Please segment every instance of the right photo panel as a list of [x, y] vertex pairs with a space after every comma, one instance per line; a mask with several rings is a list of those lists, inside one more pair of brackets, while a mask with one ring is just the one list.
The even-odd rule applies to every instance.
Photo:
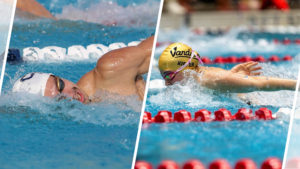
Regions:
[[[299, 145], [300, 141], [300, 134], [299, 130], [300, 124], [300, 98], [299, 93], [295, 96], [296, 98], [296, 100], [294, 102], [295, 105], [294, 106], [295, 108], [293, 116], [293, 119], [291, 119], [291, 126], [289, 132], [289, 136], [288, 141], [286, 147], [284, 161], [286, 162], [283, 164], [283, 168], [286, 169], [300, 169], [300, 149]], [[289, 118], [288, 114], [286, 112], [285, 116], [288, 118]], [[300, 73], [298, 76], [298, 80], [299, 78], [299, 77]]]
[[300, 2], [287, 0], [197, 0], [165, 0], [161, 17], [155, 52], [153, 60], [147, 97], [134, 169], [163, 168], [174, 169], [180, 168], [187, 169], [201, 169], [205, 168], [216, 169], [220, 168], [225, 169], [233, 168], [244, 169], [253, 169], [258, 168], [269, 169], [274, 168], [278, 169], [282, 167], [289, 126], [290, 119], [295, 93], [299, 68], [300, 30], [299, 10]]

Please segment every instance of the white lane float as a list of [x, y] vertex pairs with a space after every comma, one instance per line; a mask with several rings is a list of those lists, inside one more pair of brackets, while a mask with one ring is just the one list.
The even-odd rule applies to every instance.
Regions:
[[44, 60], [44, 52], [40, 49], [36, 47], [27, 47], [29, 48], [24, 48], [23, 51], [23, 60], [27, 61], [36, 60]]
[[42, 50], [44, 54], [44, 59], [62, 60], [65, 59], [66, 51], [66, 49], [64, 48], [59, 47], [55, 46], [48, 46], [50, 47], [46, 47], [42, 49]]
[[51, 46], [45, 47], [41, 49], [37, 47], [28, 47], [23, 49], [23, 60], [27, 61], [48, 60], [63, 60], [69, 58], [78, 58], [83, 60], [91, 58], [95, 58], [99, 59], [102, 56], [108, 52], [112, 50], [118, 49], [129, 46], [136, 46], [141, 42], [139, 41], [133, 41], [127, 44], [127, 46], [123, 43], [119, 42], [117, 43], [113, 43], [108, 46], [106, 46], [102, 44], [92, 44], [87, 46], [87, 48], [84, 47], [80, 45], [75, 45], [68, 47], [68, 49], [56, 46]]
[[68, 55], [72, 57], [77, 57], [83, 59], [89, 59], [89, 54], [88, 52], [83, 46], [79, 45], [74, 45], [68, 48]]
[[[277, 119], [284, 120], [282, 121], [290, 122], [290, 121], [292, 110], [291, 108], [280, 108], [274, 115], [273, 113], [273, 117]], [[300, 108], [296, 108], [295, 110], [294, 117], [292, 118], [296, 119], [300, 119]]]
[[114, 44], [110, 44], [109, 47], [109, 51], [122, 48], [127, 46], [123, 43], [112, 43]]
[[87, 45], [87, 50], [89, 53], [89, 57], [94, 58], [99, 58], [109, 51], [109, 48], [108, 47], [101, 44], [92, 44], [88, 46]]
[[128, 46], [136, 46], [141, 42], [139, 41], [135, 41], [128, 43]]

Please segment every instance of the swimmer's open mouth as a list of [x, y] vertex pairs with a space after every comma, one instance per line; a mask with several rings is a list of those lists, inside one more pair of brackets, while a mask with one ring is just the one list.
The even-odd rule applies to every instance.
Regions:
[[80, 102], [84, 103], [85, 99], [83, 94], [79, 91], [75, 91], [77, 92], [77, 95], [76, 100], [80, 101]]

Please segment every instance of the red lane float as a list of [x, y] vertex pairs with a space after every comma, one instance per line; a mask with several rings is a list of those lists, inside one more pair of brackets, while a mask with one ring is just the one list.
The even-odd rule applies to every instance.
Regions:
[[163, 110], [164, 111], [159, 111], [158, 113], [154, 118], [154, 122], [159, 123], [166, 123], [173, 122], [172, 116], [172, 112]]
[[238, 58], [235, 56], [230, 56], [224, 60], [226, 61], [224, 62], [229, 63], [237, 63], [238, 62]]
[[192, 121], [191, 114], [192, 113], [185, 111], [187, 110], [179, 110], [178, 112], [174, 113], [174, 121], [177, 122], [187, 122]]
[[242, 159], [238, 161], [235, 166], [235, 169], [255, 169], [257, 168], [255, 162], [253, 160], [249, 159]]
[[253, 61], [253, 59], [249, 56], [244, 56], [240, 58], [237, 60], [240, 62], [246, 62]]
[[229, 121], [233, 120], [232, 116], [230, 111], [226, 109], [220, 109], [214, 113], [215, 117], [215, 121]]
[[[192, 159], [187, 161], [183, 163], [182, 168], [177, 162], [170, 160], [165, 160], [160, 163], [157, 167], [157, 169], [206, 169], [202, 162], [196, 159]], [[263, 161], [260, 168], [261, 169], [281, 169], [282, 164], [281, 160], [275, 157], [270, 157]], [[241, 159], [236, 162], [234, 169], [259, 169], [259, 168], [256, 164], [252, 159], [244, 158], [246, 159]], [[208, 169], [231, 169], [231, 167], [228, 161], [224, 159], [216, 159], [208, 165]], [[150, 163], [143, 161], [137, 161], [135, 165], [135, 169], [152, 169], [152, 165]], [[287, 162], [287, 166], [297, 169], [299, 168], [300, 160], [298, 159], [294, 159]]]
[[145, 161], [137, 161], [135, 164], [135, 165], [134, 169], [152, 169], [153, 168], [151, 164]]
[[160, 169], [179, 169], [179, 165], [175, 162], [171, 160], [165, 160], [163, 161], [159, 164], [157, 168]]
[[199, 111], [195, 112], [194, 119], [194, 121], [199, 122], [208, 122], [214, 120], [209, 116], [211, 116], [211, 112], [205, 109], [200, 109]]
[[283, 60], [286, 61], [290, 61], [294, 58], [293, 57], [289, 55], [285, 55], [287, 56], [284, 56]]
[[289, 55], [287, 55], [282, 58], [278, 57], [277, 55], [273, 55], [268, 58], [263, 57], [265, 56], [259, 55], [257, 57], [253, 58], [249, 56], [244, 56], [239, 58], [235, 56], [231, 56], [227, 57], [219, 56], [216, 57], [212, 60], [206, 56], [201, 58], [202, 62], [205, 64], [229, 64], [242, 63], [251, 61], [260, 62], [275, 62], [290, 61], [294, 58], [293, 57]]
[[254, 119], [252, 110], [251, 109], [241, 108], [243, 109], [239, 109], [237, 113], [234, 115], [234, 119], [237, 120], [243, 121], [250, 120]]
[[281, 169], [282, 165], [282, 163], [280, 159], [273, 157], [269, 157], [271, 158], [268, 158], [264, 161], [263, 162], [261, 168], [262, 169]]
[[[294, 58], [288, 55], [284, 56], [282, 59], [275, 55], [270, 56], [272, 57], [266, 58], [261, 55], [259, 55], [254, 58], [253, 58], [249, 56], [243, 56], [239, 58], [236, 56], [233, 55], [228, 57], [220, 56], [216, 56], [213, 60], [206, 56], [201, 57], [202, 62], [205, 64], [231, 64], [247, 62], [251, 61], [262, 62], [267, 62], [265, 61], [272, 62], [286, 61], [290, 61]], [[165, 45], [169, 45], [173, 43], [171, 42], [157, 42], [156, 45], [156, 47], [164, 46]], [[282, 43], [286, 44], [286, 45], [291, 43], [291, 41], [287, 39], [285, 40], [283, 40]], [[296, 39], [295, 42], [295, 43], [300, 45], [300, 39]], [[274, 43], [280, 43], [278, 39], [277, 41], [275, 38]]]
[[222, 121], [231, 121], [235, 120], [244, 121], [259, 119], [257, 120], [271, 120], [273, 119], [272, 115], [272, 111], [266, 108], [261, 108], [257, 110], [256, 110], [254, 116], [252, 109], [243, 108], [239, 109], [235, 115], [232, 115], [230, 111], [226, 109], [222, 108], [214, 112], [215, 119], [214, 117], [214, 120], [211, 116], [211, 112], [205, 109], [201, 109], [195, 112], [194, 114], [194, 118], [192, 118], [191, 113], [185, 110], [180, 110], [174, 113], [174, 119], [171, 111], [163, 110], [158, 112], [156, 116], [153, 119], [151, 113], [147, 112], [144, 112], [143, 119], [143, 123], [153, 123], [151, 122], [159, 123], [184, 122], [201, 122]]
[[276, 39], [273, 39], [273, 42], [276, 44], [280, 44], [289, 45], [293, 44], [300, 45], [300, 39], [291, 40], [289, 39], [280, 40]]
[[268, 61], [273, 62], [279, 62], [280, 60], [280, 58], [278, 56], [274, 55], [272, 55], [268, 60]]
[[266, 108], [261, 108], [255, 111], [256, 118], [257, 117], [259, 118], [257, 119], [265, 120], [269, 120], [273, 119], [272, 115], [272, 111]]
[[294, 42], [295, 44], [300, 45], [300, 39], [296, 39]]
[[208, 57], [204, 56], [205, 57], [201, 57], [202, 62], [205, 64], [212, 64], [212, 62]]
[[209, 169], [231, 169], [231, 167], [228, 161], [223, 159], [218, 159], [214, 161], [209, 165]]
[[218, 56], [214, 59], [213, 63], [222, 64], [226, 61], [225, 60], [222, 56]]
[[253, 61], [260, 62], [266, 62], [266, 60], [262, 55], [258, 55], [257, 57], [253, 59]]
[[153, 121], [151, 115], [152, 117], [151, 113], [145, 111], [143, 117], [143, 123], [151, 123]]
[[291, 40], [287, 39], [285, 39], [281, 42], [285, 45], [287, 45], [291, 44]]
[[193, 159], [195, 160], [190, 160], [184, 163], [182, 169], [205, 169], [205, 166], [198, 160], [197, 160]]

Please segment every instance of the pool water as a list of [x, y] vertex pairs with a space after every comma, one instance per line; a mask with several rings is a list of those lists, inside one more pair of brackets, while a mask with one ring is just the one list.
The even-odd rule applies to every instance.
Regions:
[[[150, 162], [155, 166], [163, 160], [170, 159], [175, 161], [181, 164], [190, 159], [198, 159], [207, 166], [214, 160], [220, 158], [228, 160], [232, 167], [240, 158], [249, 158], [255, 161], [256, 165], [261, 165], [262, 161], [269, 157], [276, 157], [283, 159], [289, 123], [279, 119], [267, 121], [260, 121], [256, 120], [244, 122], [238, 121], [227, 122], [189, 123], [149, 124], [143, 125], [141, 132], [137, 160], [144, 160]], [[228, 93], [222, 94], [202, 87], [192, 80], [186, 77], [185, 81], [166, 88], [150, 89], [147, 98], [145, 111], [151, 112], [153, 117], [160, 110], [168, 110], [174, 113], [179, 110], [183, 109], [191, 112], [193, 117], [194, 113], [200, 109], [207, 109], [213, 113], [215, 111], [221, 108], [229, 109], [233, 115], [241, 108], [251, 108], [253, 112], [261, 107], [266, 107], [274, 113], [281, 107], [292, 107], [294, 95], [294, 91], [260, 92], [253, 92], [246, 95], [256, 101], [252, 106], [239, 99], [235, 93]], [[253, 57], [261, 54], [267, 58], [272, 55], [277, 55], [282, 58], [285, 54], [294, 56], [294, 60], [290, 62], [266, 63], [260, 63], [262, 70], [264, 76], [272, 76], [292, 79], [296, 79], [298, 70], [299, 58], [296, 45], [292, 46], [277, 45], [270, 43], [264, 45], [257, 43], [249, 44], [247, 40], [240, 39], [240, 33], [247, 34], [238, 28], [231, 31], [223, 36], [200, 36], [196, 37], [187, 29], [184, 28], [179, 30], [174, 30], [166, 32], [160, 30], [158, 37], [158, 42], [181, 42], [189, 45], [202, 56], [207, 56], [213, 59], [219, 55], [227, 57], [233, 55], [240, 57], [244, 55], [249, 55]], [[151, 74], [151, 80], [162, 79], [157, 66], [158, 58], [167, 45], [156, 48]], [[216, 64], [208, 66], [219, 67], [229, 70], [236, 64], [227, 64], [221, 65]], [[272, 38], [266, 38], [262, 39], [269, 42]], [[252, 33], [248, 32], [247, 35], [253, 37]], [[253, 42], [258, 40], [252, 38]]]
[[290, 161], [291, 159], [295, 159], [295, 158], [299, 159], [300, 155], [299, 150], [299, 140], [300, 132], [299, 134], [300, 120], [300, 100], [299, 93], [296, 102], [296, 108], [292, 125], [292, 129], [290, 133], [290, 137], [289, 142], [287, 148], [287, 152], [286, 161]]
[[[88, 60], [56, 60], [30, 61], [13, 65], [7, 64], [5, 74], [0, 105], [0, 157], [0, 168], [130, 168], [134, 151], [142, 102], [136, 102], [136, 96], [128, 96], [127, 100], [132, 100], [132, 105], [105, 99], [102, 103], [95, 103], [84, 105], [74, 100], [61, 100], [39, 97], [23, 93], [12, 93], [12, 87], [16, 80], [25, 74], [31, 72], [42, 72], [51, 73], [76, 83], [80, 77], [95, 67], [97, 59]], [[25, 48], [31, 46], [41, 48], [48, 46], [57, 46], [66, 48], [73, 45], [81, 45], [85, 47], [91, 44], [100, 44], [107, 45], [116, 42], [122, 42], [126, 44], [132, 41], [139, 41], [148, 37], [155, 33], [157, 14], [149, 16], [156, 23], [152, 26], [142, 25], [117, 25], [113, 26], [100, 23], [93, 23], [83, 20], [79, 21], [63, 20], [54, 21], [46, 19], [35, 21], [17, 18], [14, 23], [10, 48], [18, 48], [21, 52]], [[57, 15], [62, 13], [55, 6], [63, 4], [62, 8], [75, 5], [82, 1], [50, 1], [40, 1], [49, 9]], [[136, 8], [151, 2], [158, 4], [158, 1], [149, 1], [136, 4]], [[135, 9], [131, 1], [126, 6]], [[151, 10], [159, 10], [158, 5], [154, 5]], [[96, 4], [103, 3], [105, 1], [92, 1]], [[125, 6], [124, 2], [116, 5], [114, 6]]]

